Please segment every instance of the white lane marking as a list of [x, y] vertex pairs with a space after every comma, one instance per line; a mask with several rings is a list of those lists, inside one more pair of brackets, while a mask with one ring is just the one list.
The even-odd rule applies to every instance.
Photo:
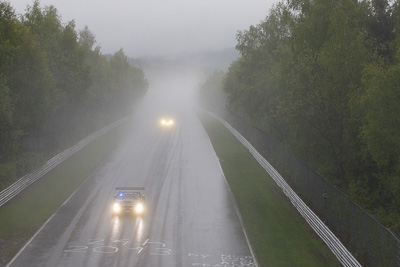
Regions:
[[148, 241], [149, 243], [149, 239], [147, 239], [143, 244], [144, 247], [147, 243]]
[[68, 246], [68, 249], [67, 249], [62, 252], [87, 252], [85, 251], [89, 248], [86, 246]]
[[152, 252], [149, 254], [153, 255], [166, 256], [171, 255], [172, 250], [167, 248], [156, 248], [152, 250], [158, 251], [156, 252]]
[[138, 254], [142, 253], [140, 252], [145, 248], [141, 247], [138, 247], [134, 248], [129, 248], [132, 249], [138, 250]]
[[146, 242], [146, 244], [154, 244], [161, 245], [162, 249], [163, 248], [166, 246], [165, 243], [157, 242]]
[[[191, 252], [186, 255], [193, 261], [189, 264], [193, 266], [227, 267], [255, 267], [256, 265], [252, 256], [248, 256], [229, 254], [222, 254], [219, 256], [202, 253], [197, 253]], [[110, 242], [110, 244], [121, 244], [121, 248], [115, 247], [117, 246], [105, 245], [99, 246], [100, 243], [104, 243], [104, 239], [98, 238], [93, 239], [89, 239], [87, 245], [94, 245], [94, 247], [90, 250], [96, 253], [111, 254], [123, 252], [124, 246], [132, 242], [128, 239], [118, 239]], [[139, 254], [146, 249], [149, 255], [162, 256], [168, 256], [173, 254], [173, 250], [166, 247], [166, 244], [161, 242], [154, 242], [149, 239], [146, 239], [142, 246], [129, 248], [129, 246], [124, 247], [129, 250], [135, 250]], [[85, 252], [90, 252], [88, 246], [81, 246], [77, 245], [75, 246], [70, 246], [62, 252], [68, 252], [72, 253], [76, 252], [80, 253]]]
[[116, 240], [111, 243], [122, 243], [122, 246], [124, 246], [129, 243], [131, 242], [127, 239], [119, 239], [121, 240]]
[[[43, 229], [50, 221], [61, 208], [71, 199], [80, 188], [82, 186], [79, 186], [70, 196], [70, 197], [65, 200], [61, 206], [57, 209], [55, 213], [53, 213], [50, 217], [39, 229], [32, 237], [21, 249], [12, 259], [6, 266], [6, 267], [10, 267], [13, 263], [25, 249], [32, 241]], [[86, 180], [85, 180], [81, 183], [83, 184]]]
[[107, 246], [98, 246], [100, 247], [95, 247], [93, 250], [94, 252], [101, 253], [109, 254], [118, 252], [118, 248], [117, 247]]
[[88, 245], [93, 244], [103, 243], [104, 241], [104, 239], [94, 238], [96, 239], [91, 239], [87, 240], [90, 242], [87, 243]]

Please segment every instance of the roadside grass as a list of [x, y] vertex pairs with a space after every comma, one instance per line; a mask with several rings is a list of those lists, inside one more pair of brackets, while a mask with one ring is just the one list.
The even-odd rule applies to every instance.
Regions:
[[129, 123], [124, 123], [92, 142], [59, 165], [0, 208], [0, 266], [6, 265], [13, 257], [45, 222], [60, 206], [81, 184], [120, 142], [123, 138]]
[[293, 206], [278, 186], [268, 174], [258, 163], [244, 146], [219, 122], [210, 116], [202, 113], [199, 117], [210, 139], [220, 161], [226, 179], [233, 193], [244, 223], [253, 251], [260, 266], [342, 266], [327, 246], [317, 235]]

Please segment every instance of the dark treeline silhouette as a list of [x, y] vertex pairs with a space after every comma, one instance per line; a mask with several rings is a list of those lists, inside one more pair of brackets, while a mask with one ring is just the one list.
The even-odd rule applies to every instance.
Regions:
[[25, 14], [17, 15], [10, 3], [2, 1], [0, 5], [0, 190], [18, 178], [39, 165], [51, 156], [116, 119], [129, 114], [134, 104], [147, 90], [147, 82], [141, 69], [130, 66], [122, 49], [107, 57], [101, 53], [94, 36], [86, 26], [82, 31], [76, 32], [74, 21], [63, 23], [57, 10], [54, 6], [41, 7], [39, 2], [35, 1], [32, 6], [28, 6]]
[[[384, 225], [400, 234], [400, 14], [399, 1], [376, 0], [372, 1], [340, 0], [334, 1], [316, 0], [300, 1], [288, 0], [279, 3], [271, 9], [265, 20], [247, 30], [238, 33], [236, 47], [242, 56], [231, 65], [226, 74], [216, 73], [203, 86], [203, 98], [210, 94], [210, 83], [219, 96], [223, 88], [227, 96], [226, 107], [231, 111], [243, 117], [281, 142], [346, 193], [357, 203], [381, 220]], [[219, 89], [214, 83], [221, 79]]]

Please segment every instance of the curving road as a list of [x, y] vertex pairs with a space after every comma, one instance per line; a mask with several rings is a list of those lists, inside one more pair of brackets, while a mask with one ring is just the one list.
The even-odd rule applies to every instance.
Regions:
[[[158, 101], [163, 98], [163, 93], [148, 97], [146, 104], [136, 112], [137, 116], [132, 122], [132, 131], [127, 139], [102, 163], [70, 198], [63, 205], [25, 247], [12, 262], [10, 266], [182, 266], [255, 266], [232, 199], [217, 158], [208, 137], [194, 112], [186, 105], [177, 106], [169, 104], [162, 108]], [[116, 186], [145, 186], [147, 212], [143, 217], [125, 216], [116, 217], [111, 215], [111, 204]], [[175, 118], [176, 124], [170, 128], [161, 128], [158, 121], [166, 109]], [[175, 83], [179, 85], [179, 79], [175, 79]]]

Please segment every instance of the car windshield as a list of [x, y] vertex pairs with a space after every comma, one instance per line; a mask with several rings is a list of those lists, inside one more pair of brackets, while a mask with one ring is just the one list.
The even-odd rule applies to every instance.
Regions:
[[138, 199], [140, 198], [140, 194], [137, 192], [119, 192], [117, 196], [118, 199]]

